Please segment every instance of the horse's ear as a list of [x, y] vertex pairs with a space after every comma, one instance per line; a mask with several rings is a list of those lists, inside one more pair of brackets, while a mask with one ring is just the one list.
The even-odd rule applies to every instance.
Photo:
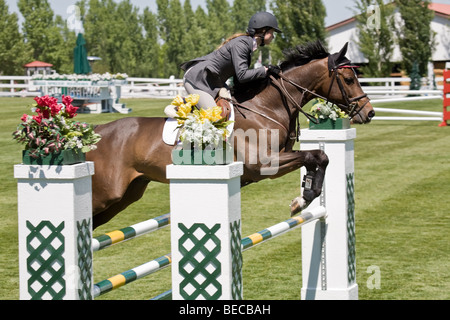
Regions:
[[342, 58], [344, 58], [347, 52], [348, 48], [348, 42], [347, 42], [340, 51], [338, 57], [340, 58], [336, 59], [339, 61]]

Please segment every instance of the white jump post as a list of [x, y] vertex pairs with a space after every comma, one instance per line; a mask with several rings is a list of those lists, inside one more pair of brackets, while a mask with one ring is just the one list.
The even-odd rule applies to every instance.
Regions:
[[240, 178], [243, 173], [243, 165], [240, 161], [227, 165], [204, 166], [200, 165], [167, 165], [167, 177], [170, 181], [171, 238], [172, 260], [172, 300], [242, 300], [242, 278]]
[[[302, 150], [322, 149], [329, 157], [329, 163], [326, 173], [322, 196], [314, 200], [310, 207], [313, 208], [320, 205], [325, 206], [327, 211], [327, 218], [312, 222], [302, 227], [302, 272], [303, 276], [301, 294], [303, 300], [320, 299], [347, 300], [358, 299], [358, 287], [356, 280], [355, 243], [354, 196], [354, 140], [356, 136], [356, 128], [340, 130], [302, 130], [300, 138]], [[305, 173], [304, 167], [302, 171], [301, 182]]]
[[92, 228], [92, 194], [91, 177], [94, 173], [94, 162], [87, 162], [77, 164], [60, 166], [14, 165], [14, 175], [18, 182], [19, 267], [20, 279], [20, 300], [91, 300], [93, 295], [92, 250], [91, 246]]

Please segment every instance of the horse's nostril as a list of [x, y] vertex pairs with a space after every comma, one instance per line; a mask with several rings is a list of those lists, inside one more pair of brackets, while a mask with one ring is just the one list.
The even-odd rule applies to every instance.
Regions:
[[375, 118], [375, 111], [371, 110], [373, 111], [370, 111], [368, 114], [368, 116], [371, 120], [374, 116]]

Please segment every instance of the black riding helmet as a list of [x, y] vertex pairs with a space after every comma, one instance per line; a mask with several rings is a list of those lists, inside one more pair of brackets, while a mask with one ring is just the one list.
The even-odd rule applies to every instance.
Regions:
[[283, 32], [279, 29], [278, 24], [276, 17], [272, 14], [268, 12], [258, 12], [252, 16], [249, 22], [248, 28], [247, 31], [251, 36], [255, 36], [256, 30], [264, 28], [270, 28], [274, 29], [277, 33], [281, 33]]

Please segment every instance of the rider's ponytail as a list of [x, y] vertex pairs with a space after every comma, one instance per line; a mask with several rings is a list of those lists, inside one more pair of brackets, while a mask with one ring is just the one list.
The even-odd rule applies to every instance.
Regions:
[[230, 41], [238, 37], [245, 36], [249, 36], [251, 35], [247, 32], [248, 33], [237, 33], [233, 35], [224, 41], [217, 49], [220, 49], [221, 48]]

